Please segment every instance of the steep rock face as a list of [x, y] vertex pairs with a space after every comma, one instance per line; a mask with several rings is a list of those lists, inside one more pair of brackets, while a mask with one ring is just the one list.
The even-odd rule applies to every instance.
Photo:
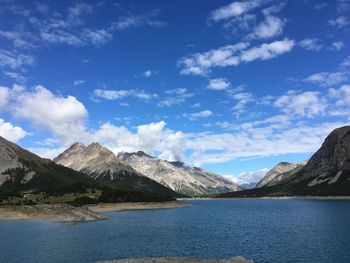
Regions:
[[148, 155], [143, 152], [129, 153], [122, 152], [117, 155], [119, 159], [127, 163], [140, 173], [179, 193], [192, 196], [197, 196], [241, 190], [241, 188], [236, 184], [216, 174], [207, 171], [201, 168], [195, 167], [192, 168], [181, 162], [170, 162], [153, 157]]
[[314, 179], [309, 182], [308, 186], [314, 186], [320, 184], [326, 183], [329, 185], [335, 184], [339, 179], [345, 179], [350, 180], [349, 171], [350, 173], [350, 126], [347, 126], [333, 130], [325, 140], [321, 147], [311, 158], [301, 171], [299, 176], [295, 177], [294, 182], [298, 182], [312, 178]]
[[269, 171], [266, 174], [256, 185], [256, 188], [258, 188], [266, 186], [271, 186], [279, 183], [284, 180], [286, 175], [288, 174], [286, 173], [295, 169], [299, 169], [305, 165], [305, 162], [300, 163], [280, 162]]
[[55, 162], [75, 170], [82, 172], [99, 181], [104, 181], [117, 188], [124, 190], [136, 190], [150, 192], [159, 192], [169, 194], [173, 196], [177, 195], [175, 192], [152, 180], [138, 172], [129, 165], [116, 157], [113, 152], [97, 143], [93, 143], [88, 146], [79, 143], [75, 143], [69, 148], [54, 159]]

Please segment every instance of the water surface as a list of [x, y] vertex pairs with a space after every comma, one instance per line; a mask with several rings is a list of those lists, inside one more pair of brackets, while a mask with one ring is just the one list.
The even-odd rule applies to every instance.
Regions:
[[346, 263], [350, 262], [350, 201], [329, 200], [199, 200], [187, 201], [193, 207], [172, 209], [116, 212], [105, 213], [112, 219], [101, 221], [67, 225], [54, 222], [34, 220], [30, 221], [0, 221], [0, 262], [90, 262], [101, 260], [140, 257], [151, 257], [172, 256], [210, 258], [227, 258], [240, 255], [259, 263], [287, 262], [314, 263], [331, 262]]

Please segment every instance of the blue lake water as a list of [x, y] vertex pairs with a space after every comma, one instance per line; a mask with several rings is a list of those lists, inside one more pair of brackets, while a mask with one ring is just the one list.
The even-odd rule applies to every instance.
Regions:
[[227, 258], [240, 255], [259, 263], [287, 262], [314, 263], [330, 262], [345, 263], [350, 262], [350, 201], [292, 200], [231, 200], [199, 200], [187, 201], [193, 207], [172, 209], [116, 212], [105, 213], [112, 219], [103, 221], [82, 223], [71, 225], [38, 220], [26, 221], [0, 221], [0, 262], [91, 262], [99, 260], [142, 257], [174, 256], [208, 258]]

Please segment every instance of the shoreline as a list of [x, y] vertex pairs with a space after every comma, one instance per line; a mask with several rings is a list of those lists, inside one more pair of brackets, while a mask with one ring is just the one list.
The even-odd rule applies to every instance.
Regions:
[[75, 207], [65, 204], [60, 204], [50, 205], [46, 204], [15, 206], [6, 205], [4, 206], [0, 206], [0, 221], [21, 220], [44, 220], [67, 223], [74, 222], [80, 222], [104, 220], [109, 219], [108, 217], [102, 214], [104, 212], [141, 210], [162, 209], [185, 207], [190, 207], [191, 205], [178, 201], [170, 201], [168, 202], [152, 202], [148, 203], [146, 202], [124, 203], [104, 203], [93, 205], [87, 205], [80, 207]]
[[227, 259], [205, 259], [191, 258], [171, 257], [149, 258], [140, 258], [124, 259], [116, 260], [98, 261], [94, 263], [255, 263], [251, 260], [248, 260], [242, 257], [238, 256], [233, 258]]
[[212, 197], [202, 197], [204, 198], [199, 197], [195, 198], [181, 198], [177, 199], [180, 201], [201, 200], [235, 200], [233, 199], [240, 200], [254, 199], [273, 200], [294, 200], [292, 199], [299, 200], [350, 200], [350, 196], [283, 196], [279, 197], [275, 196], [277, 197], [216, 197], [218, 198]]

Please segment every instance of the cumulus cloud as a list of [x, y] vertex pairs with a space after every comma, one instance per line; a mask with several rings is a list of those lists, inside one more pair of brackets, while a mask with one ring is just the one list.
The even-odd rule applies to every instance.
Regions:
[[233, 45], [224, 46], [218, 49], [213, 49], [206, 52], [193, 54], [192, 56], [179, 59], [178, 65], [182, 68], [180, 72], [181, 74], [192, 75], [205, 75], [209, 73], [213, 67], [222, 67], [238, 65], [245, 62], [251, 62], [255, 60], [266, 60], [271, 59], [283, 54], [291, 51], [294, 45], [294, 40], [285, 39], [283, 40], [261, 44], [260, 46], [248, 48], [248, 44], [243, 42]]
[[163, 121], [137, 126], [137, 132], [132, 132], [127, 128], [123, 126], [116, 126], [110, 123], [106, 123], [100, 126], [98, 130], [90, 134], [87, 141], [97, 141], [107, 146], [115, 153], [117, 153], [122, 151], [131, 152], [142, 150], [148, 154], [161, 156], [160, 157], [171, 161], [178, 160], [183, 160], [183, 156], [186, 142], [183, 133], [179, 131], [173, 131], [166, 128], [166, 123]]
[[216, 79], [211, 79], [207, 87], [208, 89], [217, 90], [225, 90], [231, 87], [231, 83], [225, 78], [218, 78]]
[[84, 121], [87, 116], [87, 111], [84, 105], [74, 97], [70, 96], [65, 97], [53, 94], [53, 93], [44, 87], [39, 85], [32, 90], [26, 90], [20, 86], [16, 86], [10, 90], [11, 99], [10, 106], [8, 109], [14, 117], [29, 121], [38, 128], [45, 129], [51, 132], [66, 144], [73, 142], [79, 138], [85, 131]]
[[18, 126], [15, 126], [9, 122], [7, 122], [4, 120], [0, 118], [0, 136], [4, 137], [6, 139], [15, 143], [22, 139], [23, 138], [29, 134], [25, 131], [25, 130]]

